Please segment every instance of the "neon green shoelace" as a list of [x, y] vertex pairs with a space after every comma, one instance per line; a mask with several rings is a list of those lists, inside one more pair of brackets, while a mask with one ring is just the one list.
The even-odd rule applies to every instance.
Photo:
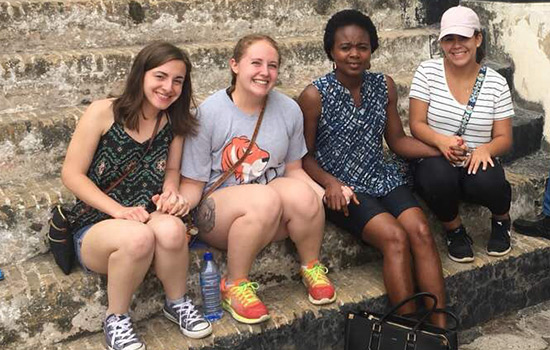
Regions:
[[330, 285], [330, 283], [326, 275], [328, 272], [328, 268], [321, 264], [315, 264], [312, 268], [306, 269], [304, 271], [307, 279], [311, 286], [315, 286], [320, 284], [325, 285]]
[[255, 282], [242, 282], [237, 286], [231, 287], [231, 294], [234, 294], [243, 305], [247, 306], [259, 300], [259, 299], [256, 295], [256, 291], [259, 287], [259, 284]]

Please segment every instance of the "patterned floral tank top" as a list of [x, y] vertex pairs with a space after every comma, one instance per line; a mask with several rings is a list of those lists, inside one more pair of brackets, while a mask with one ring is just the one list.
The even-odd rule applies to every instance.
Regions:
[[[151, 198], [154, 194], [161, 193], [163, 185], [169, 146], [174, 137], [171, 124], [167, 123], [157, 134], [150, 149], [141, 162], [119, 185], [109, 192], [108, 196], [125, 206], [145, 206], [150, 213], [154, 208]], [[147, 147], [149, 140], [142, 143], [137, 142], [125, 132], [123, 125], [115, 122], [107, 132], [101, 137], [89, 169], [87, 175], [100, 189], [104, 190], [121, 177], [131, 165], [139, 160]], [[88, 206], [78, 199], [72, 210], [73, 218], [76, 217], [73, 232], [84, 226], [96, 223], [112, 217]]]
[[334, 71], [312, 82], [321, 95], [322, 109], [317, 128], [315, 157], [319, 165], [346, 185], [354, 187], [356, 192], [365, 193], [374, 197], [383, 197], [397, 187], [406, 183], [399, 171], [396, 164], [389, 163], [385, 160], [383, 148], [383, 138], [387, 120], [386, 109], [388, 102], [388, 95], [385, 77], [382, 73], [363, 72], [363, 79], [360, 89], [361, 105], [357, 107], [350, 92], [337, 80]]

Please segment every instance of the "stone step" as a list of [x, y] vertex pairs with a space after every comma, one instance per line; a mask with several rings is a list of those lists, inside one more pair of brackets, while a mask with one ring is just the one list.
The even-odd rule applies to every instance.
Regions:
[[[26, 261], [30, 257], [47, 250], [45, 243], [45, 227], [51, 202], [70, 201], [72, 195], [61, 187], [58, 179], [22, 185], [17, 198], [3, 190], [0, 208], [3, 218], [1, 232], [3, 252], [0, 264], [6, 275], [5, 287], [0, 290], [0, 314], [8, 316], [0, 319], [0, 328], [4, 343], [34, 342], [45, 337], [53, 341], [58, 341], [90, 331], [97, 331], [106, 297], [103, 289], [105, 280], [96, 276], [84, 275], [79, 269], [68, 276], [63, 275], [53, 262], [49, 255], [40, 255]], [[537, 211], [536, 203], [542, 196], [550, 154], [540, 152], [507, 165], [506, 172], [513, 189], [513, 200], [511, 214], [513, 218]], [[380, 256], [373, 249], [357, 243], [353, 238], [328, 224], [326, 230], [321, 259], [334, 271], [378, 260]], [[283, 281], [295, 281], [297, 277], [296, 251], [289, 242], [280, 242], [272, 245], [261, 253], [251, 273], [252, 277], [268, 287]], [[479, 245], [477, 250], [481, 253], [489, 231], [489, 214], [487, 210], [476, 206], [465, 206], [461, 208], [466, 226], [478, 228], [470, 231]], [[139, 311], [138, 318], [146, 318], [157, 310], [159, 304], [152, 301], [161, 299], [159, 283], [150, 276], [135, 301], [135, 309]], [[201, 250], [192, 252], [191, 276], [197, 276]], [[444, 245], [439, 225], [432, 225], [439, 247]], [[446, 275], [452, 270], [465, 266], [451, 263], [444, 258]], [[190, 278], [190, 294], [197, 296], [197, 280]], [[224, 270], [224, 254], [216, 254], [220, 266]], [[480, 254], [478, 264], [493, 260]], [[71, 294], [71, 298], [65, 298], [60, 301], [60, 297]], [[521, 240], [514, 245], [522, 246]], [[56, 309], [55, 317], [50, 313]], [[435, 222], [431, 216], [429, 222]]]
[[[49, 210], [56, 203], [72, 203], [74, 196], [61, 183], [58, 170], [44, 175], [34, 176], [29, 165], [27, 173], [20, 171], [19, 178], [15, 177], [10, 181], [2, 183], [0, 190], [0, 245], [5, 248], [0, 256], [0, 265], [28, 260], [48, 250], [47, 241], [45, 237], [47, 230], [47, 224], [50, 214]], [[517, 217], [536, 210], [534, 203], [540, 199], [544, 188], [544, 181], [547, 175], [547, 165], [550, 161], [550, 154], [543, 152], [539, 152], [533, 155], [507, 165], [506, 172], [513, 189], [512, 217]], [[337, 267], [350, 264], [361, 255], [366, 253], [362, 250], [347, 250], [346, 245], [338, 244], [339, 239], [338, 230], [334, 230], [329, 225], [326, 234], [326, 240], [334, 243], [334, 247], [329, 250], [331, 258], [328, 264]], [[488, 211], [476, 206], [464, 206], [468, 216], [474, 220], [484, 220], [488, 223]], [[437, 225], [433, 228], [439, 229]]]
[[515, 105], [515, 115], [513, 118], [513, 147], [511, 151], [502, 157], [503, 162], [509, 162], [535, 152], [540, 149], [541, 145], [543, 131], [544, 117], [544, 113], [524, 109]]
[[[58, 108], [47, 110], [11, 113], [0, 117], [0, 186], [7, 189], [11, 183], [18, 184], [22, 176], [31, 181], [38, 181], [45, 177], [59, 177], [60, 169], [66, 150], [69, 141], [77, 121], [80, 116], [85, 112], [86, 106]], [[395, 78], [400, 96], [400, 114], [407, 125], [408, 96], [408, 86], [413, 76], [404, 76], [400, 78]], [[304, 87], [311, 83], [310, 78], [297, 79], [288, 85], [279, 85], [276, 89], [297, 100]], [[199, 93], [196, 96], [197, 104], [201, 102], [206, 96]], [[36, 162], [37, 157], [42, 161]]]
[[[74, 196], [60, 184], [60, 170], [69, 139], [77, 119], [83, 112], [84, 107], [71, 107], [40, 114], [31, 112], [18, 114], [7, 123], [3, 125], [4, 120], [0, 120], [0, 150], [0, 230], [0, 241], [11, 247], [0, 258], [0, 263], [23, 260], [30, 258], [47, 250], [44, 238], [49, 210], [54, 203], [60, 202], [64, 203], [71, 202]], [[517, 108], [517, 116], [513, 119], [514, 147], [510, 154], [501, 158], [505, 163], [539, 150], [542, 131], [542, 115]], [[405, 84], [411, 81], [410, 77], [400, 77], [395, 78], [400, 97], [400, 111], [406, 131], [408, 133], [408, 117], [405, 108], [408, 108], [408, 88]], [[282, 87], [281, 91], [292, 97], [296, 98], [307, 83], [304, 79], [304, 82], [295, 86]], [[541, 159], [548, 159], [547, 153], [537, 153]], [[517, 171], [517, 166], [510, 166], [511, 173]]]
[[[16, 157], [32, 156], [32, 163], [34, 168], [34, 158], [38, 152], [55, 150], [55, 155], [62, 156], [78, 119], [86, 108], [86, 104], [74, 107], [60, 107], [49, 109], [44, 108], [22, 112], [0, 113], [0, 164], [10, 162], [15, 163], [11, 168], [25, 165], [28, 161], [19, 159], [15, 161]], [[507, 162], [533, 152], [539, 149], [542, 135], [542, 119], [543, 113], [524, 109], [516, 104], [516, 117], [513, 122], [514, 128], [515, 149], [503, 158]], [[400, 72], [396, 74], [384, 72], [392, 76], [396, 84], [398, 93], [398, 110], [404, 126], [408, 129], [408, 94], [413, 72]], [[316, 69], [316, 75], [304, 72], [304, 76], [295, 77], [284, 84], [279, 84], [277, 88], [292, 98], [297, 99], [302, 90], [317, 76], [323, 74], [320, 69]], [[511, 80], [511, 66], [490, 61], [489, 65]], [[195, 95], [198, 103], [208, 96], [208, 92], [196, 88]], [[7, 179], [5, 171], [0, 177], [0, 184]], [[373, 67], [374, 70], [379, 71], [378, 67]], [[20, 175], [16, 171], [15, 178]]]
[[[7, 114], [38, 109], [43, 110], [50, 110], [58, 107], [79, 105], [120, 91], [135, 54], [140, 50], [141, 46], [126, 47], [51, 51], [44, 53], [23, 53], [19, 54], [7, 53], [0, 56], [0, 89], [2, 97], [0, 101], [0, 118]], [[372, 64], [373, 70], [397, 74], [403, 72], [412, 72], [421, 61], [430, 57], [430, 48], [435, 37], [436, 30], [432, 28], [392, 30], [380, 32], [380, 49], [374, 54]], [[321, 35], [295, 38], [286, 38], [279, 40], [283, 64], [280, 71], [279, 80], [284, 85], [303, 79], [310, 80], [329, 71], [331, 66], [323, 49]], [[235, 43], [231, 41], [194, 44], [180, 44], [181, 48], [187, 49], [194, 66], [193, 78], [195, 90], [206, 95], [227, 85], [230, 79], [228, 61]]]
[[406, 1], [392, 0], [386, 1], [368, 0], [359, 2], [350, 0], [324, 1], [298, 0], [248, 0], [232, 1], [210, 0], [162, 0], [158, 1], [140, 0], [127, 1], [113, 0], [1, 0], [0, 5], [0, 52], [29, 52], [74, 49], [95, 47], [141, 45], [154, 40], [165, 40], [184, 43], [195, 42], [235, 40], [244, 35], [255, 32], [267, 33], [275, 37], [285, 37], [311, 35], [322, 37], [322, 32], [329, 17], [338, 11], [347, 8], [358, 8], [371, 16], [374, 23], [380, 30], [416, 27], [427, 10], [422, 1]]
[[[8, 317], [0, 319], [0, 345], [4, 346], [13, 343], [33, 343], [40, 341], [45, 344], [75, 336], [85, 332], [96, 331], [104, 311], [106, 279], [94, 274], [86, 274], [79, 268], [75, 268], [69, 276], [64, 275], [54, 262], [50, 254], [42, 254], [24, 262], [15, 263], [9, 262], [0, 263], [6, 277], [5, 287], [0, 290], [0, 314]], [[294, 246], [289, 240], [272, 244], [262, 251], [255, 261], [251, 271], [251, 278], [269, 288], [282, 282], [298, 281], [299, 264]], [[331, 225], [327, 225], [321, 258], [331, 270], [338, 271], [347, 267], [380, 260], [380, 254], [373, 249], [357, 242], [350, 234], [345, 234]], [[151, 271], [133, 301], [132, 308], [138, 310], [137, 319], [144, 319], [154, 314], [158, 308], [158, 301], [162, 299], [161, 285]], [[189, 294], [197, 300], [199, 295], [198, 276], [200, 263], [204, 247], [191, 250], [191, 259], [188, 283]], [[225, 272], [225, 253], [211, 249], [221, 270]]]
[[[138, 321], [138, 330], [151, 349], [307, 349], [342, 349], [344, 317], [347, 311], [365, 309], [382, 311], [387, 308], [382, 273], [381, 260], [341, 270], [331, 271], [330, 276], [337, 288], [338, 297], [334, 304], [317, 308], [306, 300], [304, 287], [296, 280], [278, 281], [259, 290], [259, 294], [270, 309], [272, 319], [263, 324], [252, 326], [239, 324], [226, 314], [220, 321], [215, 323], [213, 336], [200, 340], [191, 340], [182, 336], [176, 326], [159, 316], [162, 300], [159, 283], [148, 283], [139, 292], [134, 305], [134, 319]], [[91, 349], [103, 349], [103, 336], [100, 331], [105, 309], [104, 279], [75, 273], [67, 278], [41, 258], [35, 261], [8, 267], [6, 271], [6, 288], [0, 290], [3, 302], [0, 306], [3, 315], [8, 315], [0, 326], [0, 342], [6, 350], [30, 350], [39, 345], [41, 349]], [[513, 234], [514, 249], [507, 257], [495, 258], [485, 255], [485, 240], [476, 239], [474, 247], [476, 258], [472, 264], [458, 264], [445, 257], [444, 248], [440, 247], [447, 290], [449, 307], [461, 318], [462, 328], [468, 328], [502, 314], [532, 305], [550, 298], [550, 277], [547, 272], [550, 267], [550, 241]], [[190, 280], [191, 290], [195, 290], [198, 276], [192, 272]]]
[[[71, 136], [78, 120], [88, 106], [80, 105], [73, 107], [64, 107], [0, 114], [0, 169], [9, 166], [9, 170], [0, 172], [0, 185], [11, 179], [19, 178], [20, 174], [29, 171], [24, 165], [28, 164], [36, 170], [36, 157], [38, 153], [50, 153], [55, 157], [51, 161], [46, 154], [40, 158], [47, 157], [45, 163], [50, 163], [58, 158], [62, 159]], [[398, 109], [404, 125], [408, 125], [408, 99], [409, 87], [412, 80], [412, 73], [392, 76], [396, 84], [399, 96]], [[302, 78], [298, 77], [287, 84], [280, 84], [275, 88], [296, 100], [305, 87], [313, 81], [314, 77], [307, 76]], [[200, 91], [195, 93], [196, 100], [199, 105], [208, 95]], [[55, 171], [57, 173], [60, 162], [55, 163], [59, 163]], [[20, 171], [14, 170], [21, 167]]]

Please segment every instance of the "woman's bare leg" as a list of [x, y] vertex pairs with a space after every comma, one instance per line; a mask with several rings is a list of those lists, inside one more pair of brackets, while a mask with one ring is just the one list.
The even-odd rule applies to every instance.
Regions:
[[[438, 299], [438, 308], [445, 308], [445, 289], [441, 263], [438, 251], [425, 216], [420, 208], [410, 208], [401, 213], [398, 220], [405, 229], [408, 235], [411, 246], [414, 262], [417, 282], [421, 291], [429, 292], [435, 295]], [[440, 326], [445, 326], [445, 316], [442, 314], [435, 314], [431, 320]], [[430, 302], [426, 307], [432, 306]]]
[[83, 263], [91, 270], [108, 276], [107, 288], [108, 300], [108, 314], [114, 313], [121, 314], [128, 312], [132, 295], [141, 283], [151, 264], [154, 252], [155, 240], [153, 231], [146, 225], [137, 221], [112, 219], [100, 222], [92, 226], [83, 239], [81, 252]]
[[[407, 234], [399, 222], [390, 213], [382, 213], [375, 216], [367, 223], [363, 229], [362, 236], [363, 240], [372, 245], [381, 251], [383, 255], [383, 276], [386, 289], [390, 302], [394, 305], [406, 298], [414, 294], [414, 284], [412, 274], [410, 246]], [[417, 307], [412, 303], [408, 303], [397, 311], [402, 314], [414, 312]]]
[[187, 273], [189, 264], [188, 245], [185, 226], [180, 218], [166, 214], [156, 212], [151, 215], [151, 220], [146, 224], [153, 230], [155, 237], [155, 250], [153, 263], [156, 274], [163, 286], [165, 291], [166, 297], [171, 300], [176, 300], [182, 297], [186, 293]]
[[201, 239], [210, 245], [219, 249], [226, 249], [228, 253], [228, 268], [227, 280], [232, 281], [248, 277], [249, 271], [258, 253], [272, 241], [280, 222], [282, 211], [280, 198], [274, 190], [265, 185], [250, 184], [229, 187], [218, 190], [198, 209], [200, 219], [198, 223]]
[[320, 203], [319, 198], [312, 188], [305, 182], [295, 179], [282, 177], [276, 179], [269, 183], [269, 186], [275, 190], [281, 199], [283, 210], [280, 227], [274, 240], [281, 240], [289, 236], [296, 246], [302, 265], [305, 265], [314, 260], [318, 259], [322, 242], [324, 230], [324, 210]]

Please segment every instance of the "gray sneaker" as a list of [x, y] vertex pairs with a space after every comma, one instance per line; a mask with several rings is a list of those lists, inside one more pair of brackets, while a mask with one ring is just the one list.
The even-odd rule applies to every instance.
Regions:
[[109, 350], [145, 350], [146, 348], [145, 344], [140, 340], [134, 330], [130, 316], [126, 314], [119, 315], [111, 314], [106, 319], [103, 326], [107, 348]]
[[206, 337], [212, 333], [212, 326], [210, 322], [204, 318], [204, 317], [196, 308], [188, 296], [184, 296], [180, 302], [173, 304], [165, 302], [163, 310], [164, 315], [171, 321], [179, 325], [180, 329], [185, 336], [196, 339]]

